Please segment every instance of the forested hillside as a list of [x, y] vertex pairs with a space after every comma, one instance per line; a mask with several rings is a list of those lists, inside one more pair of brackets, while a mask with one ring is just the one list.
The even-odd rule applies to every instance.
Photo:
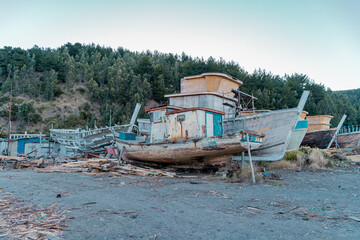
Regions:
[[[345, 95], [354, 106], [360, 106], [360, 88], [351, 90], [338, 91], [336, 92], [337, 94], [341, 94]], [[359, 84], [360, 86], [360, 83]]]
[[[311, 115], [318, 114], [329, 114], [335, 116], [331, 124], [336, 125], [345, 112], [348, 116], [347, 124], [360, 124], [360, 104], [356, 104], [355, 95], [359, 103], [359, 95], [340, 92], [333, 92], [322, 85], [316, 84], [304, 74], [297, 74], [278, 76], [264, 70], [258, 70], [252, 73], [247, 73], [238, 63], [221, 60], [194, 58], [184, 54], [178, 55], [155, 52], [132, 52], [123, 48], [114, 49], [95, 45], [68, 44], [56, 49], [34, 47], [26, 50], [20, 48], [6, 47], [0, 49], [0, 115], [3, 128], [2, 133], [6, 132], [9, 112], [9, 97], [11, 82], [13, 98], [11, 119], [14, 121], [13, 130], [22, 131], [26, 130], [47, 132], [51, 125], [58, 128], [73, 128], [97, 125], [102, 126], [116, 123], [121, 124], [128, 123], [136, 102], [140, 102], [143, 106], [152, 102], [166, 103], [167, 99], [162, 95], [179, 92], [181, 77], [208, 72], [219, 72], [228, 74], [241, 80], [245, 83], [241, 90], [252, 94], [260, 99], [255, 102], [256, 109], [282, 109], [296, 106], [303, 90], [310, 90], [311, 94], [305, 108]], [[141, 109], [140, 116], [145, 117], [145, 113]]]

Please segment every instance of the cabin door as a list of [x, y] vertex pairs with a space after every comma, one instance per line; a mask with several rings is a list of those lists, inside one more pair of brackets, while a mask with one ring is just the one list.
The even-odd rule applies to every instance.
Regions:
[[214, 136], [218, 136], [223, 134], [222, 121], [222, 115], [218, 114], [214, 114], [213, 117], [213, 124], [214, 132]]
[[214, 136], [214, 128], [213, 121], [214, 117], [213, 119], [213, 114], [210, 113], [206, 113], [206, 135], [207, 137], [211, 137]]

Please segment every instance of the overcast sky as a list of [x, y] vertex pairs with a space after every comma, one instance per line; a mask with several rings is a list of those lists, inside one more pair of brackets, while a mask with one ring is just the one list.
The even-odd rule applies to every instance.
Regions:
[[238, 62], [248, 73], [260, 68], [278, 75], [290, 74], [295, 72], [307, 74], [310, 78], [334, 90], [339, 90], [360, 88], [360, 0], [247, 0], [221, 0], [217, 1], [205, 0], [180, 1], [160, 0], [143, 1], [135, 0], [25, 0], [0, 0], [0, 47], [9, 46], [28, 49], [35, 46], [56, 48], [68, 42], [93, 43], [114, 48], [121, 46], [132, 51], [156, 50], [167, 53], [185, 53], [194, 57], [212, 57]]

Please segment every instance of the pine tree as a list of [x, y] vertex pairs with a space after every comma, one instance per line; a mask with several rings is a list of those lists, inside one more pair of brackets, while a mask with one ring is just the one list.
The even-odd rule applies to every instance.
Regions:
[[43, 98], [47, 100], [54, 100], [55, 90], [56, 85], [58, 81], [57, 77], [57, 73], [53, 70], [52, 70], [45, 72], [43, 76]]

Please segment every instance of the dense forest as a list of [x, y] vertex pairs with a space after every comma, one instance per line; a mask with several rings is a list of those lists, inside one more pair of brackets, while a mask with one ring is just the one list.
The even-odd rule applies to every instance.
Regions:
[[[333, 115], [332, 126], [336, 125], [344, 113], [348, 115], [346, 124], [360, 124], [360, 90], [334, 92], [322, 85], [316, 83], [304, 74], [295, 73], [290, 75], [279, 76], [264, 70], [257, 70], [252, 73], [247, 72], [236, 62], [227, 62], [222, 59], [217, 60], [211, 57], [207, 59], [190, 57], [184, 53], [180, 55], [156, 52], [132, 52], [123, 48], [114, 49], [97, 45], [85, 45], [68, 43], [56, 49], [35, 47], [25, 50], [20, 48], [6, 47], [0, 49], [0, 116], [3, 120], [3, 126], [9, 114], [9, 100], [11, 85], [13, 98], [11, 119], [18, 123], [16, 130], [21, 131], [25, 130], [32, 126], [38, 126], [37, 131], [46, 131], [52, 123], [57, 128], [73, 128], [97, 125], [122, 124], [128, 123], [136, 102], [140, 102], [143, 106], [150, 102], [167, 103], [164, 94], [180, 92], [180, 79], [185, 76], [195, 75], [206, 72], [219, 72], [228, 74], [242, 80], [244, 84], [240, 90], [254, 95], [258, 99], [255, 103], [256, 109], [282, 109], [296, 106], [303, 90], [310, 90], [311, 94], [305, 107], [310, 115], [323, 114]], [[65, 111], [67, 106], [61, 107], [65, 98], [64, 96], [68, 96], [70, 102], [74, 102], [72, 110]], [[140, 111], [140, 116], [145, 117], [144, 109]]]

